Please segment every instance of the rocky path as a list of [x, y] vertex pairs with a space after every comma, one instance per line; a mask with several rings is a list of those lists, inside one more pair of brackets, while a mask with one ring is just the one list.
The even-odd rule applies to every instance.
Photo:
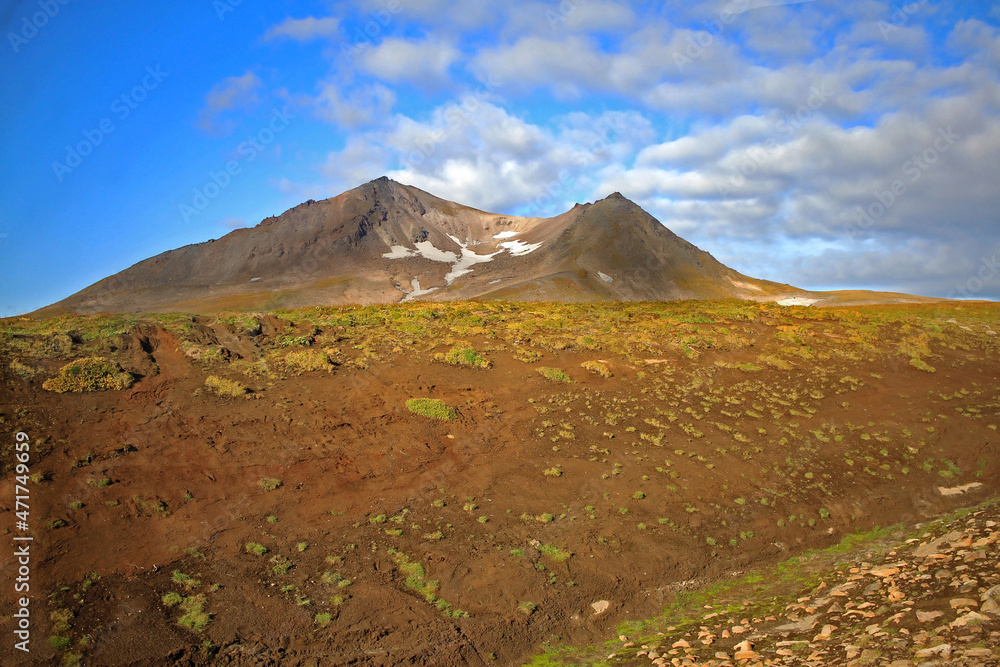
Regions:
[[[708, 667], [789, 665], [817, 667], [833, 665], [910, 667], [955, 666], [973, 667], [1000, 666], [1000, 507], [995, 504], [932, 526], [922, 534], [881, 553], [867, 552], [865, 558], [822, 574], [820, 584], [779, 612], [759, 618], [740, 616], [730, 605], [724, 613], [707, 608], [700, 626], [668, 627], [649, 642], [620, 635], [620, 649], [607, 658], [612, 664], [693, 665]], [[760, 609], [753, 601], [744, 601], [745, 609]]]

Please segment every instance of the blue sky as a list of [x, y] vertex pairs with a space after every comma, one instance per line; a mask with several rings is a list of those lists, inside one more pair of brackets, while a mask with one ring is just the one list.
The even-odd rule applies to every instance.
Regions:
[[681, 235], [744, 273], [813, 289], [863, 288], [1000, 299], [1000, 7], [990, 2], [914, 3], [755, 0], [638, 2], [596, 0], [496, 3], [432, 0], [357, 0], [346, 2], [206, 0], [157, 3], [27, 0], [0, 4], [0, 316], [45, 306], [153, 254], [256, 224], [309, 198], [327, 198], [384, 174], [450, 199], [495, 212], [547, 216], [620, 190]]

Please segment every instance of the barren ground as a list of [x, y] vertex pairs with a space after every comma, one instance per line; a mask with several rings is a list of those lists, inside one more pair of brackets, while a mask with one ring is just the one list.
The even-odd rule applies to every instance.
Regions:
[[[1000, 307], [986, 304], [898, 306], [822, 309], [725, 302], [585, 305], [465, 303], [317, 309], [259, 314], [65, 317], [0, 321], [0, 532], [33, 535], [31, 655], [11, 651], [13, 585], [4, 585], [1, 624], [3, 664], [162, 665], [499, 665], [522, 664], [545, 647], [599, 645], [618, 636], [618, 623], [655, 617], [683, 591], [766, 567], [872, 527], [924, 520], [997, 494], [1000, 465], [997, 448]], [[41, 386], [80, 359], [97, 356], [118, 364], [136, 380], [127, 389], [57, 393]], [[30, 531], [15, 528], [15, 432], [31, 436]], [[454, 420], [423, 416], [406, 407], [412, 398], [438, 399], [454, 410]], [[14, 581], [15, 564], [4, 557], [0, 581]], [[969, 485], [964, 493], [944, 495], [942, 490]], [[600, 615], [590, 605], [608, 601]]]

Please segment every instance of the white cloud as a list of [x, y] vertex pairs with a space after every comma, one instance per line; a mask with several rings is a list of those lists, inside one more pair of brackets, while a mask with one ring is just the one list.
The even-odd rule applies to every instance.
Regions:
[[363, 52], [360, 59], [360, 66], [370, 73], [386, 81], [394, 83], [407, 82], [415, 84], [441, 82], [447, 78], [448, 70], [460, 55], [456, 49], [447, 44], [430, 40], [412, 41], [403, 39], [389, 38]]
[[[327, 85], [318, 98], [324, 119], [354, 129], [344, 149], [329, 153], [321, 173], [334, 193], [384, 173], [456, 201], [499, 212], [559, 213], [578, 199], [595, 199], [617, 190], [636, 200], [670, 227], [752, 274], [812, 287], [881, 285], [930, 292], [975, 270], [980, 239], [997, 238], [995, 166], [1000, 160], [1000, 33], [987, 17], [948, 19], [955, 25], [942, 32], [945, 10], [924, 3], [901, 18], [888, 0], [785, 2], [756, 0], [725, 25], [717, 24], [724, 1], [690, 3], [674, 0], [648, 5], [589, 0], [452, 7], [443, 0], [412, 0], [391, 16], [380, 39], [358, 54], [359, 68], [383, 81], [383, 88]], [[407, 103], [407, 114], [394, 113], [393, 85], [422, 84], [431, 108]], [[907, 186], [871, 224], [857, 229], [858, 211], [876, 204], [896, 180]], [[436, 94], [468, 85], [468, 74], [499, 83], [489, 95], [465, 95], [444, 103]], [[949, 127], [962, 137], [924, 168], [914, 164]], [[379, 10], [379, 0], [359, 0], [367, 12]], [[551, 111], [571, 99], [579, 112]]]
[[577, 0], [565, 3], [570, 6], [565, 11], [561, 2], [556, 13], [556, 25], [561, 24], [570, 30], [603, 32], [608, 31], [616, 31], [634, 26], [636, 22], [636, 17], [633, 11], [627, 4], [597, 0]]
[[323, 37], [329, 37], [336, 34], [339, 26], [339, 20], [334, 17], [315, 18], [310, 16], [302, 19], [287, 18], [281, 23], [270, 28], [265, 34], [263, 39], [267, 41], [282, 38], [287, 38], [297, 41], [307, 41]]
[[244, 75], [227, 78], [215, 85], [208, 94], [203, 108], [199, 116], [199, 127], [212, 134], [221, 134], [232, 130], [235, 124], [230, 120], [222, 120], [221, 116], [234, 109], [250, 107], [260, 101], [258, 94], [259, 89], [263, 86], [262, 82], [253, 71], [247, 71]]
[[346, 129], [350, 129], [379, 122], [389, 113], [396, 101], [396, 96], [390, 89], [378, 83], [351, 89], [345, 94], [341, 85], [334, 81], [325, 81], [320, 83], [320, 92], [312, 102], [319, 117], [326, 121]]

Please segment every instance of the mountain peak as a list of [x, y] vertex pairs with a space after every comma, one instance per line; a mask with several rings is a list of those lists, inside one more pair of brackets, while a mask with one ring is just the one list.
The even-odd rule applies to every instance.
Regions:
[[383, 175], [319, 205], [309, 201], [253, 228], [239, 230], [213, 242], [164, 252], [91, 286], [52, 307], [61, 312], [154, 311], [214, 312], [237, 305], [241, 308], [383, 303], [417, 299], [434, 301], [483, 298], [505, 298], [523, 300], [665, 300], [681, 298], [741, 298], [765, 296], [774, 286], [738, 274], [678, 237], [619, 191], [553, 218], [527, 218], [491, 213], [441, 198]]

